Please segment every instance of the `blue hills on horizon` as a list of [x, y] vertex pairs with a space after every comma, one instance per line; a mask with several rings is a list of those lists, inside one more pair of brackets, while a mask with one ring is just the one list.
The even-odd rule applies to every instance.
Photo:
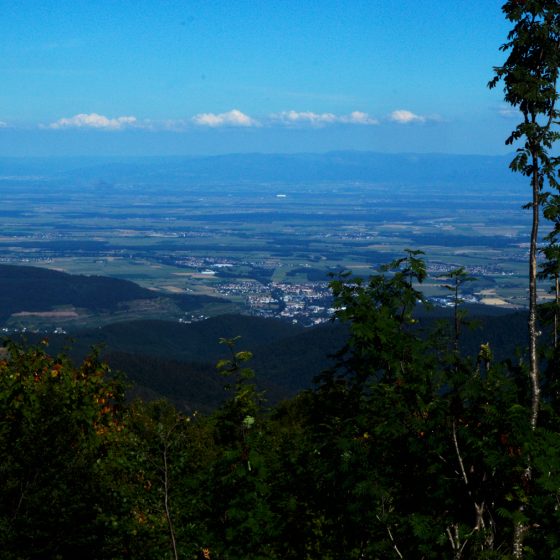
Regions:
[[526, 184], [524, 178], [508, 169], [513, 155], [474, 155], [391, 153], [347, 151], [320, 153], [245, 153], [203, 156], [96, 158], [91, 157], [45, 158], [0, 158], [0, 181], [20, 176], [40, 176], [49, 180], [91, 182], [99, 181], [116, 182], [137, 182], [148, 185], [154, 183], [183, 184], [192, 182], [201, 183], [241, 183], [245, 182], [286, 183], [343, 181], [394, 184], [444, 186], [460, 188], [468, 185], [491, 186], [498, 188], [514, 188]]

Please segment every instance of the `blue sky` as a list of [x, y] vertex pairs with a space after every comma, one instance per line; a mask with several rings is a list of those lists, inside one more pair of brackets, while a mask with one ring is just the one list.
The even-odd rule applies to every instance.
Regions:
[[30, 0], [19, 2], [0, 0], [2, 27], [0, 43], [0, 156], [67, 155], [150, 155], [226, 153], [248, 151], [273, 152], [323, 151], [352, 149], [397, 152], [505, 153], [504, 139], [516, 122], [503, 103], [501, 90], [489, 91], [485, 85], [504, 56], [498, 49], [505, 39], [509, 26], [501, 12], [501, 1], [489, 0], [205, 0], [113, 0]]

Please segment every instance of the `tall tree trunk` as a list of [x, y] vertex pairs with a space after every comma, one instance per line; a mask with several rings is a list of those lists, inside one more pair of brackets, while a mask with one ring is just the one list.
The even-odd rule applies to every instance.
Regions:
[[555, 277], [555, 300], [554, 323], [554, 349], [556, 350], [558, 346], [558, 336], [559, 318], [560, 290], [560, 281], [558, 272], [556, 272]]
[[[164, 505], [165, 517], [167, 521], [173, 556], [173, 560], [178, 560], [179, 556], [178, 555], [177, 546], [174, 528], [171, 515], [169, 500], [169, 477], [168, 454], [168, 444], [165, 440], [163, 448], [163, 474], [164, 496]], [[169, 437], [169, 433], [167, 437]]]
[[458, 276], [455, 280], [455, 287], [454, 310], [454, 350], [457, 356], [459, 355], [459, 346], [460, 326], [459, 308], [458, 310], [459, 302], [459, 279]]
[[[538, 355], [538, 339], [539, 333], [537, 327], [537, 259], [540, 206], [540, 190], [538, 164], [538, 157], [535, 149], [532, 149], [532, 175], [531, 179], [532, 189], [532, 225], [530, 243], [529, 268], [529, 316], [528, 323], [530, 368], [529, 373], [531, 385], [531, 404], [530, 425], [532, 430], [536, 430], [540, 403], [540, 389]], [[517, 520], [514, 524], [513, 547], [513, 559], [518, 560], [523, 559], [523, 539], [528, 527]], [[531, 476], [531, 461], [528, 457], [527, 467], [523, 476], [528, 480]], [[522, 513], [525, 506], [521, 505], [518, 510]]]
[[529, 334], [530, 370], [529, 372], [532, 390], [531, 399], [531, 415], [530, 419], [532, 431], [536, 429], [540, 402], [540, 389], [538, 359], [537, 344], [538, 337], [537, 320], [537, 252], [540, 206], [540, 191], [538, 165], [538, 156], [533, 148], [532, 155], [532, 162], [533, 166], [532, 179], [532, 224], [530, 244], [529, 283], [529, 313], [528, 328]]

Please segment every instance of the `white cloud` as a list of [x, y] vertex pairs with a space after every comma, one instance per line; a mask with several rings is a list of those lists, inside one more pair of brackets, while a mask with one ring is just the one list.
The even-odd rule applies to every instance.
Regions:
[[202, 126], [206, 126], [214, 128], [223, 127], [255, 127], [260, 126], [260, 123], [256, 120], [236, 109], [230, 110], [232, 111], [217, 114], [213, 113], [201, 113], [192, 117], [192, 122], [197, 125]]
[[339, 121], [345, 123], [367, 125], [375, 125], [380, 124], [378, 120], [368, 115], [369, 114], [364, 112], [358, 111], [353, 111], [349, 116], [343, 116], [339, 117]]
[[514, 118], [518, 118], [520, 115], [520, 111], [516, 108], [509, 105], [501, 105], [498, 110], [498, 114], [502, 117], [508, 119]]
[[299, 112], [292, 110], [271, 115], [272, 120], [280, 122], [284, 124], [297, 124], [302, 123], [316, 125], [322, 125], [336, 122], [337, 116], [331, 113], [316, 113], [308, 111], [303, 112]]
[[4, 121], [0, 121], [0, 129], [3, 128], [8, 128], [9, 125], [5, 122]]
[[347, 115], [338, 115], [331, 113], [317, 113], [309, 111], [299, 112], [291, 110], [273, 114], [270, 117], [272, 122], [278, 122], [285, 125], [298, 125], [307, 124], [313, 126], [322, 126], [339, 123], [348, 124], [352, 124], [371, 125], [378, 124], [377, 120], [371, 117], [366, 113], [359, 111], [355, 111]]
[[137, 125], [137, 119], [133, 116], [123, 116], [115, 118], [111, 118], [95, 113], [88, 114], [82, 113], [69, 118], [62, 118], [48, 125], [48, 128], [55, 129], [78, 128], [89, 128], [111, 130], [118, 130]]
[[392, 112], [389, 116], [389, 120], [402, 124], [417, 123], [423, 123], [427, 121], [429, 117], [418, 115], [408, 110], [400, 109]]

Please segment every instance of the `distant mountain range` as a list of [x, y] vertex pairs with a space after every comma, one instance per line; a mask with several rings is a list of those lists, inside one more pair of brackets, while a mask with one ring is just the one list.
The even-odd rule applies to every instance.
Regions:
[[43, 175], [62, 181], [94, 182], [105, 184], [130, 182], [148, 185], [153, 184], [180, 184], [233, 182], [242, 184], [246, 182], [285, 183], [332, 181], [354, 181], [376, 183], [426, 185], [448, 185], [453, 188], [460, 188], [466, 185], [491, 185], [496, 188], [509, 188], [525, 184], [522, 177], [509, 171], [510, 156], [453, 155], [449, 154], [390, 154], [371, 152], [345, 151], [341, 152], [286, 154], [235, 154], [201, 157], [162, 157], [130, 158], [49, 158], [0, 158], [0, 177], [24, 175], [31, 176]]

